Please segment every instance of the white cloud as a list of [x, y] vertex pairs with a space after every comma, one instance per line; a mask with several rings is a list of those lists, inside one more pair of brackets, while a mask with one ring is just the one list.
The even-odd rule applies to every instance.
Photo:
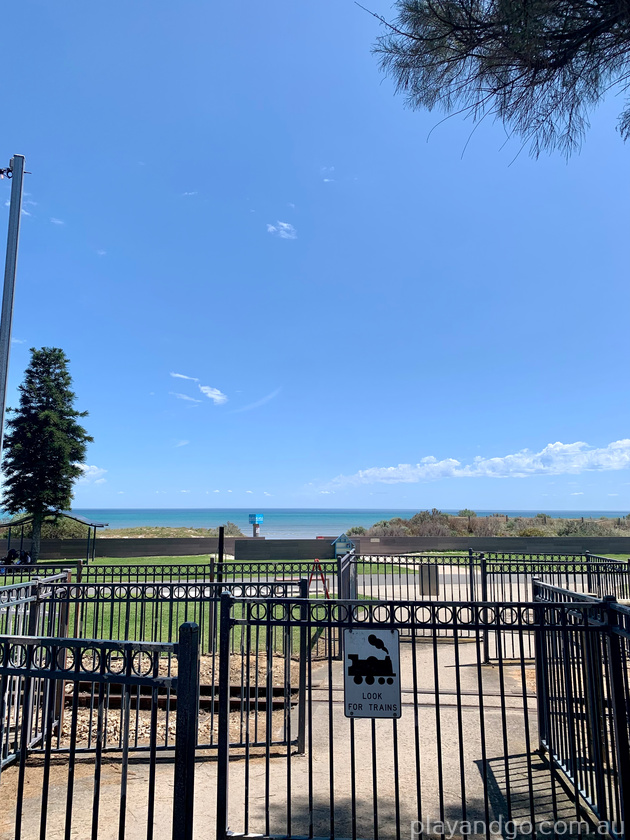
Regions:
[[198, 399], [192, 397], [178, 392], [169, 392], [169, 394], [174, 396], [178, 399], [195, 403], [201, 403], [202, 401]]
[[212, 492], [216, 493], [220, 493], [220, 490], [215, 490]]
[[12, 344], [22, 344], [26, 343], [25, 340], [16, 338], [12, 338], [11, 341]]
[[279, 394], [282, 389], [279, 387], [270, 393], [259, 400], [255, 402], [234, 410], [230, 413], [239, 413], [251, 410], [259, 407], [265, 404], [275, 398]]
[[294, 240], [297, 239], [297, 232], [292, 224], [285, 222], [277, 221], [275, 225], [267, 224], [267, 232], [282, 239]]
[[335, 179], [329, 178], [324, 178], [323, 181], [325, 183], [335, 182]]
[[292, 202], [289, 202], [288, 205], [290, 208], [295, 209], [296, 205]]
[[266, 491], [264, 491], [263, 495], [268, 497], [272, 496], [272, 494]]
[[118, 491], [118, 495], [123, 495], [124, 493], [124, 491]]
[[82, 473], [78, 480], [79, 483], [84, 484], [103, 483], [107, 480], [102, 478], [107, 471], [107, 470], [94, 465], [80, 464], [76, 465], [81, 469]]
[[585, 494], [582, 492], [574, 492], [569, 495], [574, 496], [580, 496]]
[[322, 494], [334, 494], [334, 491], [327, 490], [323, 490], [319, 492]]
[[106, 479], [104, 478], [99, 478], [93, 483], [96, 485], [100, 485], [106, 483]]
[[21, 211], [22, 215], [29, 216], [29, 218], [32, 214], [28, 211], [22, 207]]
[[186, 494], [191, 492], [188, 490], [180, 490], [180, 493]]
[[66, 223], [64, 221], [54, 217], [52, 217], [51, 219], [50, 217], [50, 222], [55, 225], [59, 225], [62, 226]]
[[232, 490], [227, 490], [228, 493], [232, 493]]
[[100, 249], [96, 251], [96, 254], [99, 256], [104, 256], [108, 253], [105, 250], [101, 249]]
[[619, 495], [618, 493], [608, 493], [610, 494], [606, 494], [610, 497], [615, 497]]
[[184, 196], [193, 196], [198, 194], [198, 192], [196, 191], [187, 191], [182, 194]]
[[221, 405], [227, 402], [228, 400], [227, 396], [218, 389], [210, 386], [203, 385], [199, 385], [199, 390], [206, 396], [210, 399], [212, 399], [215, 405]]
[[253, 491], [249, 490], [244, 491], [248, 494], [253, 494]]
[[180, 440], [175, 444], [175, 448], [177, 448], [185, 446], [189, 444], [191, 442], [188, 440]]
[[339, 475], [332, 483], [336, 485], [356, 485], [376, 483], [412, 483], [449, 478], [474, 477], [507, 478], [522, 478], [533, 475], [549, 475], [578, 474], [589, 471], [609, 471], [630, 468], [630, 439], [623, 439], [599, 448], [591, 448], [584, 442], [565, 444], [558, 442], [549, 444], [537, 453], [527, 449], [503, 457], [485, 458], [477, 456], [468, 466], [453, 458], [439, 460], [431, 456], [424, 458], [417, 464], [401, 464], [391, 467], [375, 467], [366, 469], [349, 476]]
[[194, 377], [189, 376], [173, 372], [171, 372], [170, 375], [171, 377], [197, 382], [199, 381], [199, 379]]

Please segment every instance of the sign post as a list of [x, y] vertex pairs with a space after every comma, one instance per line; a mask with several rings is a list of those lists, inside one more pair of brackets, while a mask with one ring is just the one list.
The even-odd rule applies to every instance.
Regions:
[[259, 536], [259, 532], [260, 526], [263, 522], [263, 514], [249, 514], [249, 522], [253, 527], [253, 537], [255, 538]]
[[344, 630], [344, 713], [347, 718], [401, 718], [401, 699], [399, 633], [397, 629], [383, 629], [353, 628]]

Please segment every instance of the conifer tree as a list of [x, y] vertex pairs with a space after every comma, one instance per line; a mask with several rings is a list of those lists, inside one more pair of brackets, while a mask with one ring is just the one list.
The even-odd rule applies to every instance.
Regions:
[[81, 465], [85, 457], [87, 443], [93, 440], [77, 421], [88, 414], [73, 409], [75, 394], [71, 391], [72, 380], [67, 366], [68, 360], [63, 351], [57, 348], [32, 349], [30, 362], [23, 382], [19, 387], [20, 396], [19, 409], [10, 409], [3, 449], [3, 509], [12, 514], [27, 512], [33, 516], [33, 539], [32, 558], [35, 563], [39, 557], [42, 521], [47, 514], [70, 507], [73, 483], [82, 473]]

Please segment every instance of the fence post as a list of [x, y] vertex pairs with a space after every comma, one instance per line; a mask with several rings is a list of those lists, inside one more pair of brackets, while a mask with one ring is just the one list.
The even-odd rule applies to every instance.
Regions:
[[[301, 755], [305, 754], [306, 710], [307, 660], [309, 649], [307, 632], [308, 628], [308, 616], [309, 604], [301, 604], [300, 613], [300, 646], [298, 702], [298, 728], [297, 753]], [[300, 579], [300, 598], [307, 601], [309, 597], [309, 590], [308, 579]]]
[[[480, 553], [481, 591], [481, 601], [486, 604], [488, 600], [487, 567], [487, 561], [484, 553]], [[489, 647], [489, 631], [485, 628], [483, 631], [483, 664], [490, 664]], [[497, 645], [502, 644], [502, 638], [499, 631], [497, 631]]]
[[358, 561], [355, 554], [355, 549], [352, 549], [349, 554], [348, 566], [349, 600], [357, 600], [358, 596]]
[[[68, 639], [70, 609], [69, 611], [69, 589], [62, 589], [61, 591], [66, 593], [59, 609], [60, 611], [58, 627], [59, 631], [57, 635], [61, 638]], [[64, 706], [66, 680], [59, 680], [57, 683], [55, 705], [55, 718], [58, 723], [59, 732], [63, 729]], [[66, 583], [71, 585], [72, 579], [72, 574], [71, 570], [66, 570]], [[63, 665], [65, 671], [67, 652], [65, 648], [60, 661]], [[53, 601], [51, 596], [51, 605], [57, 606]]]
[[621, 832], [622, 836], [629, 836], [627, 827], [630, 822], [630, 738], [625, 687], [627, 683], [627, 676], [625, 672], [628, 664], [624, 662], [621, 639], [615, 629], [618, 623], [618, 615], [613, 606], [615, 599], [608, 598], [607, 610], [608, 620], [607, 641], [610, 665], [611, 693], [610, 699], [612, 707], [617, 763], [617, 774], [619, 793]]
[[228, 824], [229, 766], [229, 745], [230, 677], [230, 641], [232, 596], [225, 591], [221, 596], [220, 609], [219, 696], [217, 767], [217, 809], [216, 840], [225, 840], [229, 833]]
[[224, 534], [225, 530], [224, 526], [219, 526], [218, 549], [218, 567], [216, 577], [216, 583], [223, 583], [223, 574], [224, 552]]
[[468, 551], [469, 557], [469, 588], [470, 586], [469, 600], [473, 602], [476, 600], [475, 585], [475, 559], [473, 549], [469, 547]]
[[[548, 739], [548, 723], [546, 711], [546, 700], [548, 696], [548, 690], [547, 671], [545, 667], [546, 657], [546, 649], [543, 625], [546, 617], [544, 606], [539, 610], [540, 622], [535, 631], [534, 653], [535, 659], [536, 694], [538, 729], [538, 749], [541, 754], [545, 751], [545, 743]], [[539, 597], [538, 592], [539, 582], [536, 578], [532, 580], [533, 593], [533, 600], [538, 601]]]
[[[604, 755], [607, 751], [604, 742], [605, 736], [603, 732], [605, 717], [603, 691], [605, 680], [602, 658], [602, 652], [599, 645], [600, 634], [585, 632], [582, 637], [584, 648], [584, 658], [586, 678], [585, 683], [587, 704], [586, 709], [587, 729], [591, 740], [592, 756], [595, 778], [595, 786], [599, 816], [601, 820], [606, 820], [606, 794], [604, 772]], [[611, 612], [606, 608], [608, 620]]]
[[175, 755], [174, 784], [173, 825], [172, 840], [192, 840], [194, 820], [194, 785], [199, 697], [199, 628], [197, 624], [188, 622], [182, 625], [179, 630]]
[[[585, 551], [584, 555], [585, 559], [587, 575], [587, 585], [589, 593], [593, 593], [592, 583], [591, 566], [591, 560], [589, 551]], [[597, 594], [599, 595], [599, 591]]]

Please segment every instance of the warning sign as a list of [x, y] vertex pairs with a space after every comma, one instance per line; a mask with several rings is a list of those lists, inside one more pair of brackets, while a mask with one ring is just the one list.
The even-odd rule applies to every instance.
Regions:
[[399, 718], [401, 714], [401, 695], [399, 665], [399, 637], [398, 630], [390, 629], [345, 629], [344, 634], [344, 708], [346, 717], [359, 718]]

